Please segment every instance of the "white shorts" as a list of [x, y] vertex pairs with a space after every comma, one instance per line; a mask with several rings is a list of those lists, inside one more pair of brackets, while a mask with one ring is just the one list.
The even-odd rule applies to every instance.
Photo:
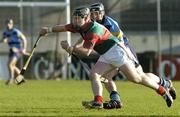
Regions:
[[128, 57], [126, 53], [121, 47], [116, 44], [111, 48], [107, 51], [107, 52], [100, 56], [101, 57], [97, 60], [100, 62], [102, 62], [110, 64], [116, 67], [119, 67], [129, 62], [132, 62]]

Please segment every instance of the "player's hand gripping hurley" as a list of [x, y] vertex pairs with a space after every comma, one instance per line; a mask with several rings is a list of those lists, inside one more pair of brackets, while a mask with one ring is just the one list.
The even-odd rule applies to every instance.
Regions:
[[23, 76], [27, 68], [34, 53], [36, 49], [36, 45], [37, 46], [39, 41], [41, 38], [40, 39], [41, 35], [39, 35], [37, 39], [31, 52], [30, 55], [27, 60], [25, 64], [21, 70], [20, 73], [15, 79], [16, 84], [18, 84], [18, 85], [24, 82], [25, 82], [25, 80]]

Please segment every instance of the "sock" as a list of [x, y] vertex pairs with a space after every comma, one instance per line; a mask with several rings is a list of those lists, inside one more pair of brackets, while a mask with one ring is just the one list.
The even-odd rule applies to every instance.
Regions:
[[161, 95], [161, 96], [165, 94], [165, 92], [166, 92], [164, 87], [163, 86], [159, 86], [158, 90], [157, 88], [157, 93]]
[[170, 80], [166, 80], [166, 85], [167, 83], [166, 87], [169, 88], [171, 87], [171, 81]]
[[120, 100], [120, 94], [119, 96], [118, 92], [114, 91], [112, 91], [110, 95], [110, 99], [113, 100], [121, 101]]
[[7, 80], [15, 80], [13, 79], [15, 78], [11, 77]]
[[102, 96], [98, 96], [98, 95], [94, 97], [94, 101], [102, 103], [103, 101], [103, 100]]
[[170, 86], [170, 82], [167, 80], [163, 78], [160, 78], [160, 83], [159, 84], [164, 87], [167, 88], [171, 87]]

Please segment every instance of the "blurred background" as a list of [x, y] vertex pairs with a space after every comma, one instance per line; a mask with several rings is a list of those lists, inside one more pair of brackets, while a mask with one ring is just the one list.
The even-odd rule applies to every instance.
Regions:
[[[139, 60], [143, 67], [145, 72], [152, 72], [164, 78], [176, 80], [180, 80], [180, 27], [180, 13], [179, 0], [98, 0], [100, 1], [94, 0], [0, 0], [0, 33], [2, 34], [5, 29], [4, 21], [8, 18], [12, 18], [14, 21], [15, 27], [21, 30], [27, 38], [28, 44], [28, 51], [31, 51], [38, 35], [40, 28], [44, 26], [51, 26], [69, 23], [71, 20], [71, 13], [74, 8], [80, 5], [84, 5], [88, 6], [93, 3], [100, 2], [104, 4], [106, 14], [111, 17], [119, 23], [120, 27], [127, 36], [137, 52]], [[69, 57], [61, 47], [59, 42], [67, 39], [72, 45], [80, 38], [80, 34], [63, 33], [49, 34], [49, 35], [41, 40], [37, 48], [37, 50], [25, 74], [27, 79], [71, 79], [69, 78], [87, 80], [87, 72], [81, 65], [78, 60]], [[0, 44], [0, 79], [7, 79], [8, 77], [7, 63], [9, 50], [7, 44]], [[92, 57], [91, 59], [83, 58], [88, 64], [89, 66], [93, 65], [96, 59]], [[27, 56], [23, 56], [25, 57], [19, 62], [19, 66], [22, 67], [27, 59]], [[120, 79], [125, 80], [125, 78], [119, 75], [114, 79], [118, 80]]]

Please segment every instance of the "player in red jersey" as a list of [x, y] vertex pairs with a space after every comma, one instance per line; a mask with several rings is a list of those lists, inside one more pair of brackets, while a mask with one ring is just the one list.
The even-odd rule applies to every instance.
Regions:
[[[92, 108], [99, 109], [103, 108], [103, 100], [102, 96], [103, 88], [100, 79], [100, 77], [111, 70], [119, 68], [128, 79], [129, 80], [135, 83], [140, 84], [141, 84], [154, 90], [163, 97], [166, 102], [168, 107], [172, 106], [173, 100], [169, 93], [164, 87], [160, 85], [147, 75], [143, 72], [139, 73], [138, 72], [133, 63], [131, 53], [130, 55], [125, 46], [122, 41], [121, 41], [110, 33], [109, 30], [102, 25], [94, 21], [91, 21], [90, 16], [90, 12], [89, 8], [85, 7], [81, 7], [74, 10], [72, 23], [64, 25], [60, 25], [52, 27], [43, 27], [40, 32], [40, 35], [46, 35], [47, 33], [54, 32], [62, 32], [69, 31], [75, 33], [80, 33], [83, 39], [83, 44], [81, 47], [73, 46], [69, 46], [68, 42], [66, 41], [62, 41], [61, 44], [62, 48], [66, 50], [69, 54], [76, 54], [77, 56], [83, 54], [87, 56], [89, 56], [94, 49], [99, 55], [100, 53], [100, 57], [93, 68], [92, 68], [90, 76], [92, 86], [92, 90], [94, 95], [94, 100], [88, 103], [82, 105], [86, 107], [87, 108]], [[115, 107], [112, 108], [119, 108], [117, 107], [116, 107], [116, 102], [114, 102], [111, 106], [115, 106]]]

